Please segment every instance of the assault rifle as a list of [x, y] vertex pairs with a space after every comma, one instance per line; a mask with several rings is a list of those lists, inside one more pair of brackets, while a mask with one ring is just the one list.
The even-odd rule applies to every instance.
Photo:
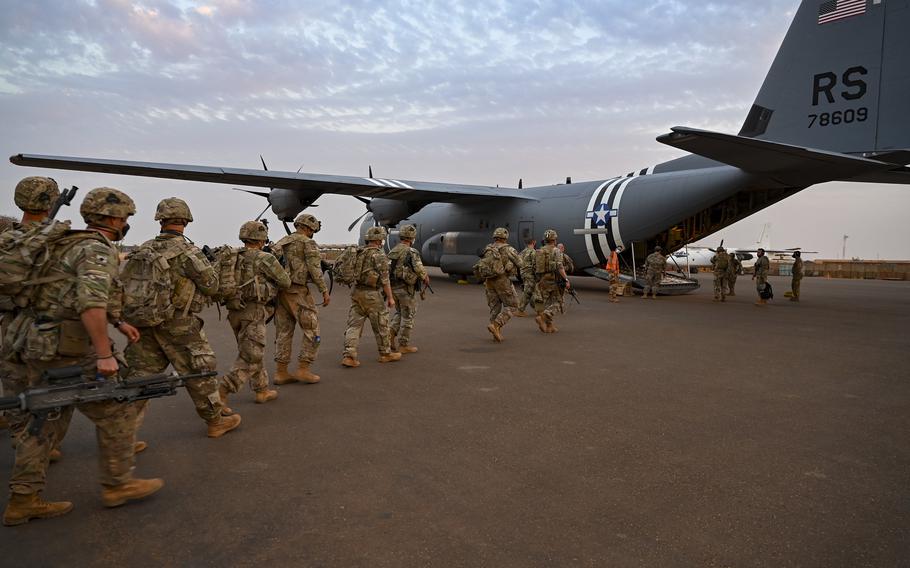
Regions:
[[[421, 300], [425, 300], [426, 295], [425, 292], [427, 289], [431, 294], [435, 294], [435, 292], [429, 284], [418, 278], [415, 284], [415, 292], [419, 293], [421, 297]], [[413, 259], [413, 255], [409, 254], [407, 256], [407, 262], [413, 272], [417, 274], [416, 266]]]
[[79, 188], [75, 185], [70, 188], [63, 190], [54, 205], [51, 209], [48, 216], [49, 219], [54, 219], [63, 205], [69, 206], [74, 198]]
[[86, 403], [112, 400], [125, 403], [141, 400], [175, 395], [178, 388], [186, 385], [188, 381], [208, 378], [217, 376], [216, 371], [211, 371], [187, 375], [167, 374], [160, 374], [136, 378], [131, 380], [121, 380], [115, 377], [107, 378], [99, 377], [93, 381], [85, 382], [83, 367], [78, 366], [71, 366], [47, 370], [42, 375], [42, 385], [26, 389], [17, 396], [0, 398], [0, 410], [16, 410], [29, 413], [36, 418], [31, 423], [29, 432], [33, 435], [37, 435], [50, 415], [57, 413], [64, 407]]
[[581, 304], [577, 294], [574, 289], [574, 287], [567, 287], [568, 280], [562, 278], [558, 272], [555, 273], [557, 287], [563, 291], [569, 293], [574, 300], [575, 300], [577, 304]]

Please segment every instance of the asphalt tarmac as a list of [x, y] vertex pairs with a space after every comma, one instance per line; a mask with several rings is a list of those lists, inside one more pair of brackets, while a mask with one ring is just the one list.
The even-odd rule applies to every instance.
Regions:
[[[65, 517], [0, 530], [0, 564], [7, 566], [463, 566], [897, 566], [910, 564], [910, 374], [906, 359], [910, 346], [910, 282], [805, 279], [801, 304], [784, 300], [785, 278], [771, 278], [778, 296], [766, 309], [753, 306], [755, 295], [748, 276], [739, 278], [739, 295], [722, 304], [711, 302], [711, 279], [703, 274], [701, 290], [687, 296], [608, 303], [603, 282], [575, 277], [582, 305], [571, 304], [555, 335], [540, 334], [532, 318], [513, 319], [505, 329], [505, 343], [494, 344], [486, 330], [487, 310], [480, 286], [459, 285], [435, 272], [435, 293], [420, 306], [414, 342], [421, 350], [393, 364], [378, 364], [372, 332], [362, 336], [360, 369], [339, 366], [348, 301], [345, 288], [336, 289], [330, 306], [322, 312], [322, 348], [314, 370], [323, 376], [321, 384], [281, 386], [278, 401], [256, 406], [248, 392], [231, 400], [244, 419], [239, 429], [218, 440], [209, 439], [186, 394], [154, 401], [140, 436], [151, 447], [138, 457], [137, 476], [165, 478], [166, 487], [150, 499], [107, 511], [100, 505], [94, 436], [89, 421], [77, 414], [63, 446], [65, 458], [51, 468], [46, 498], [72, 500], [77, 508]], [[235, 347], [228, 325], [211, 309], [203, 315], [222, 370], [229, 369]], [[0, 472], [11, 469], [12, 452], [0, 446]]]

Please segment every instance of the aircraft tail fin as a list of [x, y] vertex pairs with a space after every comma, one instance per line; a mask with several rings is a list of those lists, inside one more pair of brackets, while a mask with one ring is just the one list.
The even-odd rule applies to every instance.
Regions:
[[910, 5], [904, 0], [803, 0], [739, 134], [744, 137], [761, 139], [849, 154], [860, 154], [910, 148], [910, 33]]

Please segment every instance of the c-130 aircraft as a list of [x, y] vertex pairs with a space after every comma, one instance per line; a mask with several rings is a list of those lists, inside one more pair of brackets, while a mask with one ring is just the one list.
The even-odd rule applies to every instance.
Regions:
[[[625, 266], [634, 266], [657, 244], [671, 253], [815, 184], [832, 181], [910, 184], [910, 89], [910, 0], [803, 0], [754, 103], [737, 135], [676, 126], [656, 140], [692, 154], [608, 179], [524, 189], [246, 169], [20, 154], [9, 159], [19, 165], [264, 187], [273, 212], [286, 223], [325, 193], [356, 196], [367, 203], [368, 213], [361, 226], [361, 236], [373, 223], [392, 228], [404, 222], [416, 224], [423, 261], [453, 275], [468, 274], [495, 226], [509, 227], [512, 244], [522, 249], [525, 237], [539, 237], [546, 228], [557, 229], [579, 272], [600, 276], [611, 249], [622, 244]], [[665, 280], [660, 291], [670, 293], [694, 290], [695, 282]], [[390, 245], [397, 239], [393, 229]]]

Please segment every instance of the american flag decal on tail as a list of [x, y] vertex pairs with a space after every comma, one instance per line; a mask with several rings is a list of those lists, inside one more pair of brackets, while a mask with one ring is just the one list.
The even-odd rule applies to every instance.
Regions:
[[865, 13], [867, 0], [829, 0], [819, 5], [818, 22], [819, 25], [828, 23], [850, 17], [860, 15]]

